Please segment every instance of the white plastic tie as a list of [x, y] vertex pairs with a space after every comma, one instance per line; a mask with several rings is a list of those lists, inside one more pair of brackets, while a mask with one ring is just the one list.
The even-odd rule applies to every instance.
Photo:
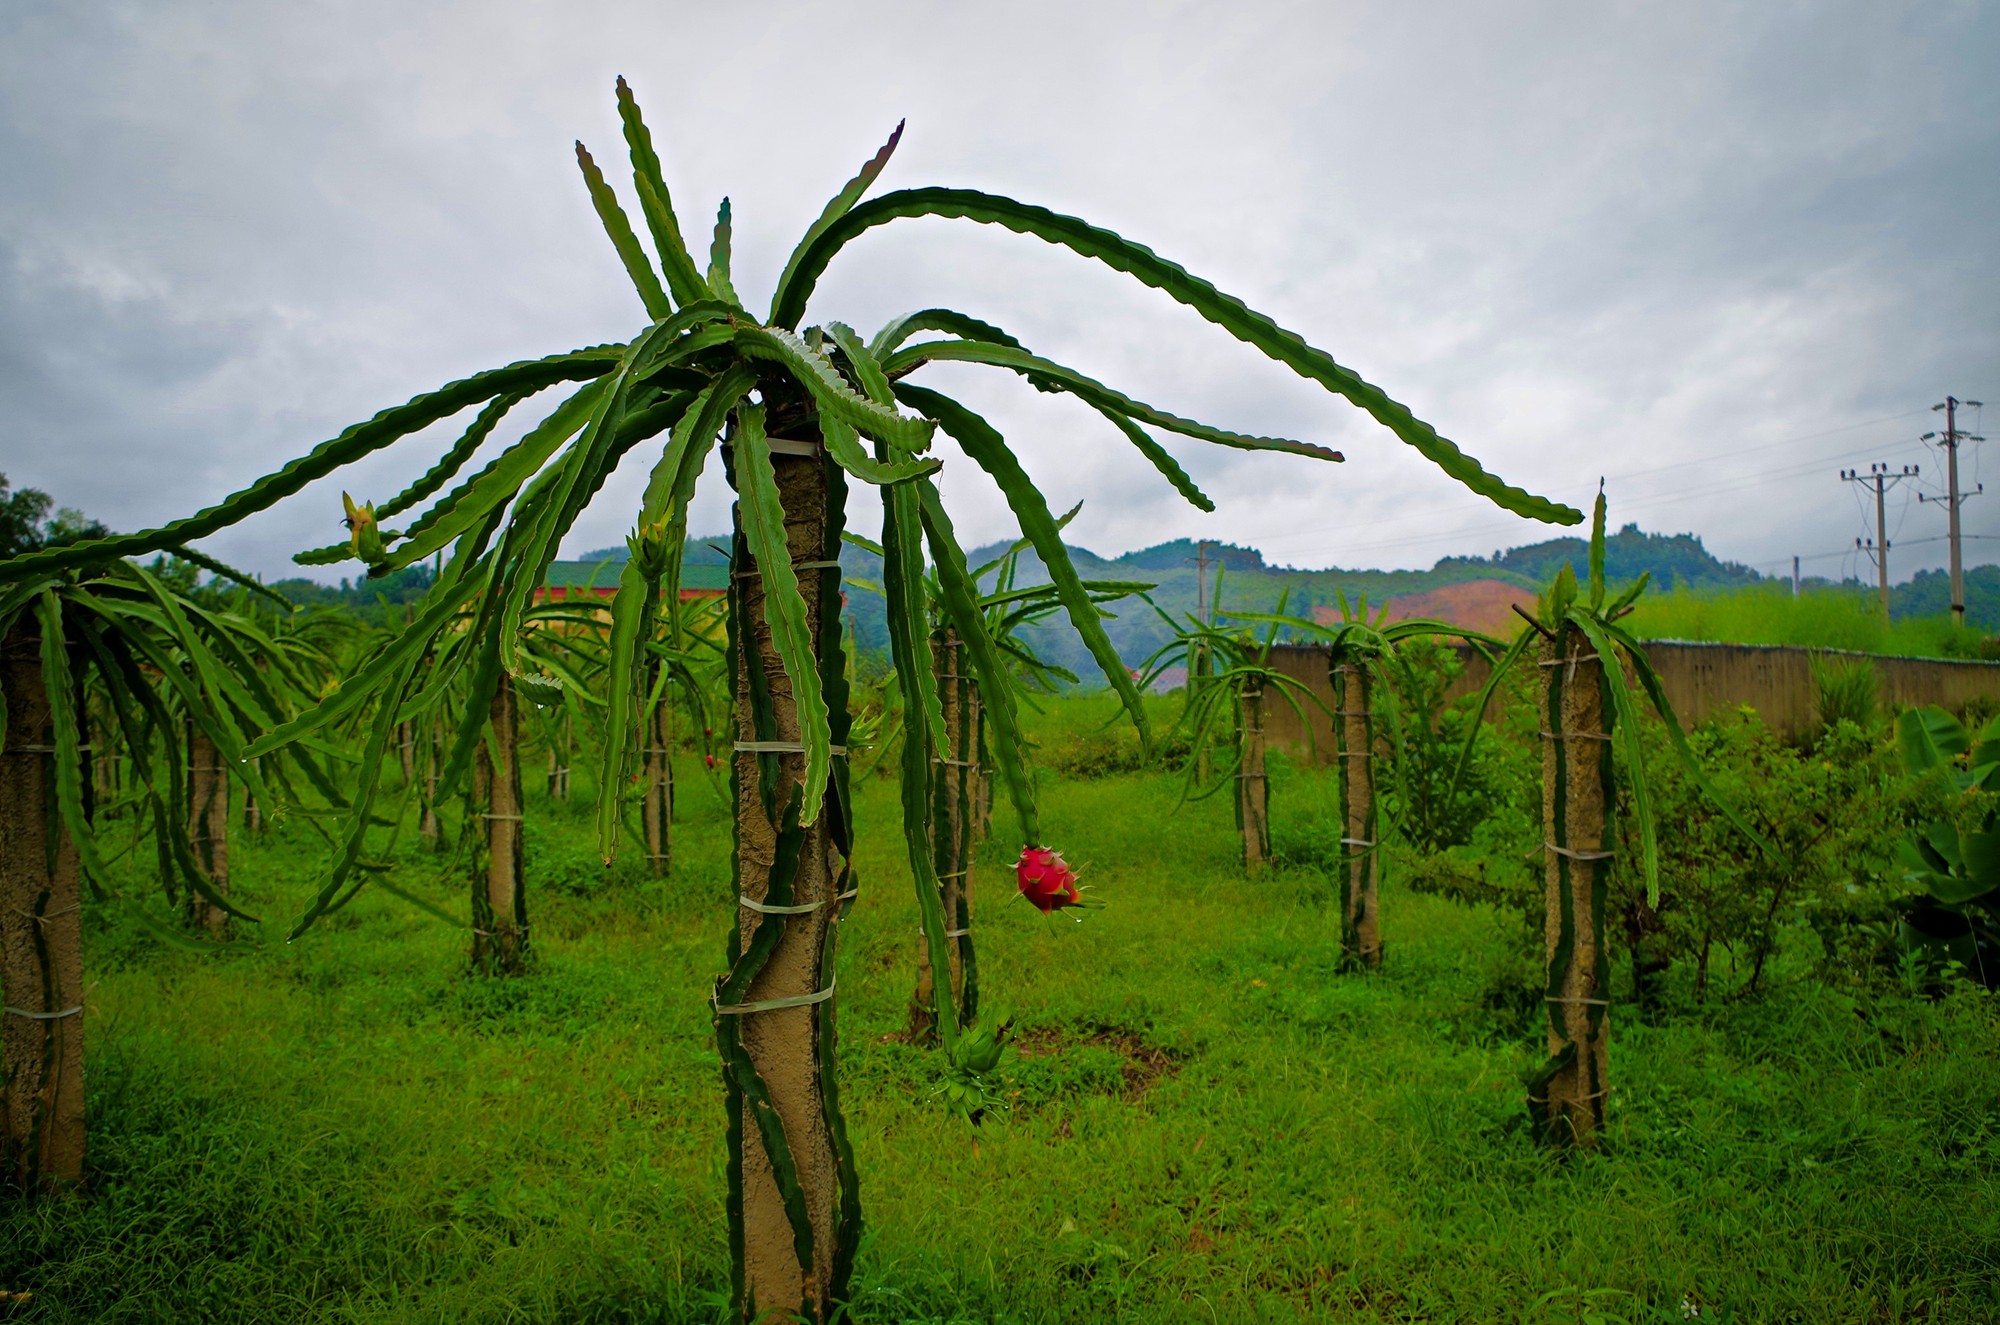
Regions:
[[1543, 847], [1554, 853], [1572, 860], [1588, 862], [1611, 859], [1615, 853], [1608, 851], [1593, 851], [1572, 849], [1545, 842]]
[[731, 1005], [714, 1004], [714, 1012], [719, 1015], [739, 1015], [807, 1006], [825, 1001], [833, 996], [837, 983], [837, 979], [825, 988], [810, 994], [753, 1001]]
[[773, 906], [739, 894], [739, 905], [762, 914], [775, 915], [793, 915], [808, 914], [819, 909], [825, 904], [822, 900], [799, 905]]

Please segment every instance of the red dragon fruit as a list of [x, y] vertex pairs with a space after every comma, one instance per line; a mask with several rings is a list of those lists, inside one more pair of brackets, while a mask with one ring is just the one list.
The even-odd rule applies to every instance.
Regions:
[[1017, 884], [1020, 893], [1034, 906], [1045, 914], [1081, 903], [1076, 871], [1053, 849], [1035, 846], [1024, 847], [1016, 866]]

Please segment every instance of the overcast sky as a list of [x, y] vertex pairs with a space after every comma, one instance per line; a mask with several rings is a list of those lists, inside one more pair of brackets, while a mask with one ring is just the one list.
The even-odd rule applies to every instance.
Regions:
[[[626, 74], [652, 121], [687, 230], [704, 234], [721, 195], [734, 200], [738, 290], [759, 311], [799, 232], [901, 118], [910, 126], [879, 190], [925, 184], [990, 189], [1105, 224], [1206, 276], [1379, 384], [1508, 480], [1582, 507], [1607, 475], [1614, 523], [1701, 534], [1716, 553], [1774, 572], [1853, 573], [1863, 510], [1838, 470], [1879, 460], [1942, 477], [1941, 457], [1918, 442], [1946, 393], [2000, 403], [2000, 6], [1973, 3], [1705, 4], [844, 3], [128, 3], [9, 0], [0, 29], [0, 472], [127, 530], [191, 513], [383, 407], [486, 366], [635, 335], [644, 315], [589, 208], [571, 153], [580, 136], [609, 164], [621, 155], [611, 82]], [[840, 255], [808, 314], [870, 330], [898, 312], [943, 303], [1002, 324], [1033, 348], [1162, 407], [1245, 431], [1301, 436], [1344, 449], [1345, 466], [1173, 444], [1221, 510], [1193, 511], [1090, 409], [971, 365], [924, 371], [1002, 426], [1055, 506], [1087, 502], [1071, 540], [1108, 555], [1180, 536], [1233, 539], [1296, 566], [1416, 566], [1547, 536], [1472, 497], [1355, 409], [1270, 364], [1164, 297], [1040, 242], [961, 222], [922, 221], [876, 230]], [[339, 538], [339, 489], [381, 501], [430, 464], [448, 433], [420, 436], [204, 545], [269, 577], [291, 573], [290, 552]], [[1944, 562], [1944, 515], [1903, 484], [1889, 499], [1895, 578]], [[572, 553], [622, 539], [649, 461], [631, 458], [564, 545]], [[943, 481], [968, 543], [1012, 532], [1003, 504], [954, 452]], [[1966, 504], [1969, 563], [2000, 559], [2000, 492]], [[711, 472], [696, 526], [726, 528], [727, 490]]]

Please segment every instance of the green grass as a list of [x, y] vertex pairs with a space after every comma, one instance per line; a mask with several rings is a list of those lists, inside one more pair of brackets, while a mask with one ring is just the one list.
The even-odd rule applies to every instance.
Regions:
[[1626, 624], [1642, 638], [1812, 647], [1920, 657], [1976, 657], [1984, 636], [1978, 631], [1954, 627], [1944, 616], [1906, 617], [1885, 623], [1875, 592], [1836, 587], [1810, 588], [1795, 598], [1786, 584], [1770, 583], [1725, 590], [1677, 588], [1648, 590]]
[[[1014, 1107], [976, 1134], [928, 1101], [934, 1060], [881, 1036], [903, 1025], [917, 937], [887, 780], [861, 793], [863, 895], [842, 936], [843, 1085], [868, 1211], [856, 1314], [864, 1321], [1681, 1321], [1684, 1300], [1708, 1319], [1803, 1322], [2000, 1320], [2000, 1022], [1985, 995], [1859, 997], [1795, 978], [1768, 997], [1651, 1023], [1614, 1013], [1612, 1127], [1603, 1154], [1560, 1162], [1528, 1144], [1518, 1075], [1539, 1057], [1531, 948], [1516, 919], [1387, 886], [1382, 901], [1388, 964], [1378, 976], [1336, 975], [1330, 884], [1306, 868], [1243, 881], [1225, 803], [1176, 807], [1176, 780], [1154, 772], [1045, 783], [1048, 829], [1104, 905], [1076, 925], [1008, 901], [1012, 827], [1002, 809], [980, 867], [978, 926], [989, 1000], [1012, 1009], [1034, 1053], [1013, 1068]], [[670, 1321], [714, 1319], [725, 1283], [721, 1098], [704, 1001], [730, 922], [723, 806], [687, 770], [674, 880], [577, 870], [589, 849], [588, 806], [531, 804], [544, 880], [531, 899], [539, 969], [513, 982], [466, 976], [464, 935], [376, 891], [288, 947], [277, 940], [309, 888], [318, 853], [293, 825], [235, 844], [238, 890], [266, 915], [265, 939], [221, 960], [162, 947], [113, 910], [89, 917], [92, 1183], [85, 1195], [0, 1210], [0, 1288], [35, 1294], [0, 1319], [48, 1321]], [[1325, 780], [1280, 767], [1273, 803], [1279, 835], [1326, 812]], [[1102, 699], [1055, 703], [1039, 726], [1057, 744], [1108, 716]], [[425, 881], [441, 866], [412, 854], [397, 877], [446, 906], [463, 906], [459, 884]]]

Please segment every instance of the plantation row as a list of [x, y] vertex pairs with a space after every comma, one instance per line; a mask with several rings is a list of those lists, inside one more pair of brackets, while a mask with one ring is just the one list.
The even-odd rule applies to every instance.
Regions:
[[[648, 316], [636, 337], [474, 374], [363, 422], [214, 507], [151, 531], [50, 545], [0, 563], [0, 674], [8, 721], [0, 756], [0, 977], [5, 977], [6, 1169], [25, 1194], [86, 1178], [83, 907], [123, 902], [167, 941], [223, 949], [251, 916], [229, 891], [230, 825], [292, 816], [323, 839], [324, 871], [287, 937], [297, 938], [373, 887], [466, 928], [472, 968], [501, 982], [532, 964], [535, 863], [527, 855], [525, 780], [538, 759], [558, 800], [578, 759], [592, 762], [598, 858], [636, 852], [656, 874], [674, 861], [674, 751], [693, 749], [726, 785], [734, 820], [732, 936], [708, 1000], [724, 1092], [732, 1313], [833, 1320], [849, 1301], [862, 1215], [857, 1167], [839, 1087], [836, 944], [862, 883], [853, 867], [857, 777], [892, 757], [922, 942], [907, 1036], [937, 1046], [940, 1100], [976, 1123], [996, 1106], [1009, 1026], [983, 1011], [970, 874], [996, 798], [1019, 826], [1016, 892], [1047, 915], [1089, 903], [1075, 868], [1043, 833], [1021, 695], [1069, 679], [1021, 644], [1020, 627], [1060, 612], [1082, 637], [1148, 751], [1158, 743], [1136, 678], [1111, 649], [1101, 614], [1147, 586], [1081, 580], [1063, 550], [1063, 525], [990, 423], [911, 378], [936, 361], [987, 364], [1081, 400], [1197, 507], [1212, 506], [1153, 433], [1336, 462], [1327, 447], [1216, 429], [1133, 400], [964, 313], [926, 308], [862, 337], [837, 320], [799, 328], [818, 277], [847, 242], [898, 218], [961, 218], [1032, 235], [1133, 276], [1366, 412], [1459, 481], [1510, 511], [1567, 524], [1581, 513], [1504, 484], [1381, 391], [1233, 298], [1120, 236], [1027, 204], [957, 189], [917, 189], [861, 200], [894, 151], [895, 136], [829, 204], [784, 267], [768, 317], [753, 318], [734, 290], [728, 203], [719, 212], [705, 269], [692, 258], [638, 106], [621, 80], [618, 102], [650, 253], [591, 155], [577, 147], [586, 188]], [[1730, 850], [1786, 870], [1785, 846], [1709, 782], [1621, 619], [1646, 585], [1613, 595], [1604, 581], [1601, 495], [1587, 585], [1564, 571], [1517, 642], [1501, 647], [1488, 697], [1514, 676], [1529, 677], [1542, 782], [1547, 1059], [1528, 1084], [1536, 1135], [1553, 1147], [1590, 1147], [1607, 1122], [1610, 977], [1608, 892], [1620, 849], [1618, 799], [1629, 802], [1648, 908], [1662, 906], [1657, 738], [1719, 817]], [[1324, 639], [1338, 707], [1315, 717], [1341, 764], [1337, 852], [1344, 962], [1362, 971], [1381, 964], [1380, 881], [1394, 843], [1416, 840], [1390, 813], [1413, 770], [1389, 758], [1384, 671], [1442, 624], [1352, 620], [1327, 630], [1284, 616], [1185, 623], [1153, 667], [1189, 666], [1181, 728], [1194, 795], [1231, 788], [1251, 875], [1274, 855], [1261, 717], [1269, 704], [1306, 704], [1268, 665], [1279, 634]], [[347, 617], [305, 616], [190, 545], [433, 423], [470, 412], [463, 433], [425, 474], [385, 503], [346, 501], [347, 541], [298, 554], [306, 565], [358, 560], [379, 577], [436, 558], [440, 573], [405, 621], [364, 634]], [[1987, 971], [1997, 844], [1983, 787], [2000, 743], [1975, 744], [1948, 717], [1914, 713], [1900, 723], [1910, 767], [1950, 793], [1910, 839], [1927, 898], [1906, 908], [1904, 937]], [[604, 610], [539, 593], [562, 539], [627, 452], [656, 453], [616, 595]], [[1017, 586], [1011, 559], [969, 566], [935, 486], [937, 433], [994, 482], [1051, 583]], [[705, 605], [680, 594], [689, 500], [716, 455], [736, 495], [728, 596]], [[840, 609], [842, 592], [880, 592], [888, 608], [891, 684], [880, 703], [860, 702]], [[412, 822], [470, 882], [469, 915], [442, 908], [395, 878], [397, 835]], [[857, 483], [880, 495], [882, 583], [842, 586], [838, 560]], [[140, 852], [180, 921], [119, 886], [119, 871]], [[550, 389], [568, 393], [510, 442], [501, 429], [514, 412]], [[1481, 755], [1468, 735], [1440, 793], [1449, 801]]]

